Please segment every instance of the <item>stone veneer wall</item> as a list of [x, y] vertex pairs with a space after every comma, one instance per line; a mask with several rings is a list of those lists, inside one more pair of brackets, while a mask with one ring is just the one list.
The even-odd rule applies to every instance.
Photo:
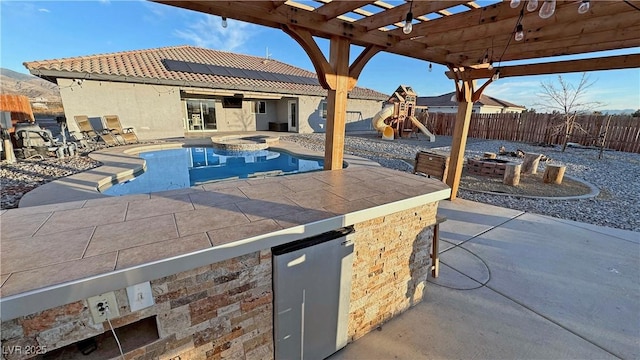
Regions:
[[[182, 359], [213, 359], [225, 357], [253, 359], [269, 359], [273, 357], [272, 324], [272, 268], [270, 251], [261, 251], [151, 281], [155, 305], [133, 313], [129, 309], [126, 290], [122, 289], [115, 292], [121, 316], [112, 320], [113, 327], [119, 327], [155, 315], [160, 339], [148, 345], [128, 353], [126, 359], [172, 359], [178, 355]], [[85, 299], [66, 305], [8, 321], [3, 322], [1, 330], [3, 358], [9, 360], [31, 358], [23, 353], [7, 354], [13, 349], [39, 346], [50, 351], [102, 333], [110, 330], [107, 323], [94, 324]]]
[[[115, 292], [121, 316], [111, 321], [114, 327], [120, 327], [150, 316], [157, 316], [159, 340], [127, 354], [126, 359], [190, 359], [238, 358], [247, 359], [272, 359], [274, 354], [273, 337], [272, 274], [271, 251], [258, 252], [151, 281], [155, 304], [151, 307], [132, 313], [129, 307], [125, 288]], [[353, 273], [348, 333], [351, 342], [415, 304], [421, 301], [429, 271], [432, 225], [435, 221], [437, 202], [386, 216], [355, 224]], [[24, 354], [8, 354], [7, 350], [17, 346], [41, 346], [50, 351], [110, 330], [107, 323], [93, 324], [87, 302], [83, 300], [2, 323], [1, 334], [4, 360], [30, 358]]]
[[355, 225], [354, 258], [348, 331], [350, 342], [364, 335], [395, 316], [421, 301], [424, 293], [427, 277], [430, 272], [430, 251], [433, 231], [431, 226], [436, 221], [437, 203], [431, 203], [423, 206], [363, 222]]

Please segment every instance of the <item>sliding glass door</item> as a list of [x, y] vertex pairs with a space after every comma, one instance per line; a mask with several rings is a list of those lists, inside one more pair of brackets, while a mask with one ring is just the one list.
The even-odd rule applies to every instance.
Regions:
[[185, 99], [186, 104], [187, 118], [186, 127], [187, 125], [187, 131], [212, 131], [217, 130], [215, 107], [215, 100], [209, 99]]

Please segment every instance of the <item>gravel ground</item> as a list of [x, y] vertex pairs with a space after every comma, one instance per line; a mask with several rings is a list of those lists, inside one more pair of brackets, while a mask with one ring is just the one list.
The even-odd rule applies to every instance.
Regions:
[[28, 160], [19, 160], [15, 164], [10, 164], [5, 161], [2, 162], [0, 170], [0, 208], [5, 209], [16, 208], [21, 197], [29, 191], [39, 186], [51, 181], [100, 166], [100, 163], [91, 159], [85, 155], [77, 156], [60, 159], [53, 157], [43, 159], [39, 158], [35, 158]]
[[[557, 148], [549, 148], [505, 141], [468, 139], [465, 157], [481, 157], [484, 152], [498, 152], [499, 146], [505, 146], [508, 151], [540, 152], [551, 159], [551, 163], [567, 165], [566, 174], [586, 180], [600, 189], [601, 193], [596, 198], [583, 200], [553, 200], [531, 199], [478, 193], [464, 190], [459, 191], [459, 197], [466, 199], [524, 211], [599, 225], [640, 232], [640, 154], [606, 151], [602, 159], [598, 159], [598, 151], [591, 149], [568, 148], [564, 154]], [[34, 159], [11, 164], [3, 162], [0, 170], [1, 192], [1, 209], [14, 208], [24, 193], [47, 182], [99, 166], [99, 163], [84, 155], [65, 159], [48, 158], [43, 160]], [[372, 134], [345, 137], [345, 153], [363, 157], [378, 162], [383, 166], [403, 171], [411, 172], [413, 167], [409, 164], [418, 150], [428, 150], [449, 151], [450, 137], [438, 136], [435, 143], [429, 143], [423, 136], [419, 139], [402, 139], [389, 142], [381, 140]], [[280, 139], [294, 142], [306, 148], [316, 151], [324, 151], [324, 134], [298, 134], [283, 137]], [[515, 160], [508, 157], [498, 157], [504, 159]]]

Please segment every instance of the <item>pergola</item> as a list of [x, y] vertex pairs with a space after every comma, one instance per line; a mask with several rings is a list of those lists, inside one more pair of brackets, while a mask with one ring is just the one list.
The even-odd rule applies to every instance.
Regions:
[[[454, 0], [438, 1], [341, 1], [337, 0], [293, 1], [218, 1], [158, 0], [157, 2], [205, 13], [281, 29], [299, 43], [309, 56], [316, 70], [320, 84], [329, 91], [325, 149], [325, 170], [342, 169], [343, 158], [347, 94], [355, 85], [364, 66], [376, 53], [383, 51], [444, 65], [450, 68], [446, 75], [455, 82], [458, 105], [447, 184], [452, 188], [451, 200], [456, 197], [464, 160], [464, 152], [473, 103], [496, 76], [505, 77], [630, 68], [640, 67], [640, 54], [600, 57], [591, 53], [640, 46], [640, 0], [591, 1], [587, 13], [579, 14], [578, 5], [589, 0], [557, 1], [555, 12], [550, 18], [540, 18], [538, 11], [530, 12], [525, 9], [529, 2], [525, 0], [515, 2], [505, 1], [482, 7], [475, 2]], [[580, 60], [540, 62], [541, 58], [586, 53]], [[313, 37], [330, 39], [330, 54], [327, 60]], [[365, 47], [359, 56], [350, 64], [349, 51], [352, 44]], [[403, 28], [408, 12], [412, 13], [412, 31], [406, 35]], [[498, 66], [501, 62], [526, 60], [524, 65]], [[525, 37], [517, 42], [513, 35], [521, 29]], [[538, 0], [541, 5], [550, 0]], [[478, 86], [477, 79], [485, 82]]]

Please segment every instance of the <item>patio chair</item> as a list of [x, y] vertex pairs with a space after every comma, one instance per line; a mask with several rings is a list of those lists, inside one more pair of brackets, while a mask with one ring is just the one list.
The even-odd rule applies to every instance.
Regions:
[[[108, 146], [115, 146], [119, 145], [119, 143], [115, 136], [109, 132], [105, 130], [99, 133], [95, 131], [89, 120], [88, 116], [84, 115], [75, 115], [74, 119], [79, 129], [81, 135], [81, 139], [87, 142], [96, 143], [96, 139], [99, 138], [103, 140]], [[73, 131], [71, 134], [75, 139], [76, 137]]]
[[24, 123], [26, 124], [17, 124], [15, 134], [17, 146], [16, 152], [19, 152], [21, 158], [29, 158], [36, 155], [44, 156], [54, 152], [57, 157], [62, 158], [68, 155], [73, 156], [76, 150], [76, 144], [72, 143], [60, 142], [57, 138], [53, 136], [50, 130], [42, 128], [36, 124]]
[[122, 138], [126, 144], [138, 143], [138, 139], [132, 127], [124, 128], [122, 126], [118, 116], [116, 115], [106, 115], [103, 117], [107, 129], [113, 134], [118, 136]]

